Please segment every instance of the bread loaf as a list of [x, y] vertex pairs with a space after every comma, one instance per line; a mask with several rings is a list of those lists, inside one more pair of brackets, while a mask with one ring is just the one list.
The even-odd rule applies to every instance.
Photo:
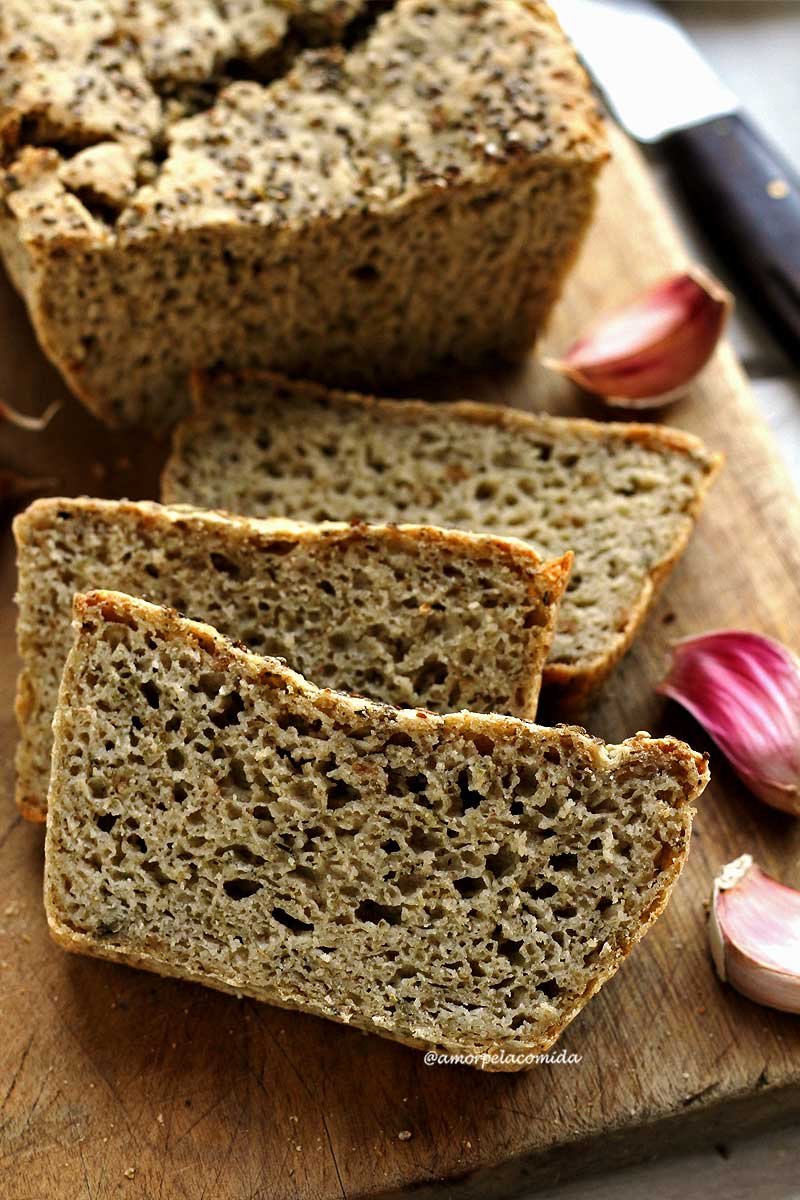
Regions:
[[523, 543], [427, 528], [353, 525], [302, 525], [289, 521], [250, 521], [184, 508], [167, 509], [156, 504], [78, 499], [37, 500], [15, 522], [19, 571], [18, 651], [23, 665], [18, 685], [17, 799], [25, 815], [43, 820], [50, 760], [52, 716], [62, 669], [71, 641], [70, 623], [73, 593], [100, 585], [125, 590], [204, 618], [256, 650], [282, 655], [317, 681], [401, 704], [446, 711], [463, 707], [534, 715], [543, 663], [553, 635], [557, 606], [569, 569], [568, 557], [546, 565]]
[[319, 1015], [416, 1046], [471, 1056], [488, 1069], [516, 1069], [547, 1049], [620, 963], [662, 910], [687, 854], [693, 803], [709, 777], [703, 758], [678, 741], [637, 735], [619, 746], [605, 746], [575, 727], [541, 728], [512, 717], [403, 711], [315, 687], [273, 659], [258, 657], [203, 626], [117, 593], [95, 593], [76, 599], [76, 640], [66, 666], [58, 704], [46, 847], [46, 908], [52, 933], [64, 947]]
[[[254, 6], [227, 0], [8, 0], [0, 17], [0, 127], [6, 145], [0, 249], [28, 307], [41, 344], [73, 389], [100, 418], [111, 423], [165, 423], [184, 404], [186, 371], [222, 362], [235, 367], [266, 366], [342, 383], [396, 380], [440, 366], [518, 355], [527, 350], [555, 300], [591, 216], [596, 175], [607, 154], [593, 98], [584, 74], [547, 6], [534, 0], [399, 0], [394, 4], [330, 0], [281, 0]], [[303, 50], [309, 40], [329, 44]]]

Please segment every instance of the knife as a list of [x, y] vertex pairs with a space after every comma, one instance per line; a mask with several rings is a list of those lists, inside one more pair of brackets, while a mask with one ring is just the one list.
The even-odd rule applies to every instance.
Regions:
[[738, 100], [712, 70], [677, 23], [651, 0], [550, 0], [558, 18], [619, 121], [638, 142], [659, 143], [673, 165], [696, 218], [791, 355], [800, 362], [800, 176], [740, 110]]

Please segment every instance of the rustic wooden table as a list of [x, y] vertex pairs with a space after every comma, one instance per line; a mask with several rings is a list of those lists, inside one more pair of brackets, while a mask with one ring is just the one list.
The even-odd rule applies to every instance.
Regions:
[[[755, 119], [800, 170], [800, 0], [678, 0], [669, 6]], [[728, 1200], [800, 1200], [800, 1129], [792, 1127], [753, 1138], [710, 1145], [693, 1153], [578, 1181], [538, 1195], [536, 1200], [637, 1200], [646, 1193], [650, 1200], [696, 1200], [720, 1193]], [[758, 316], [740, 294], [730, 336], [749, 375], [756, 396], [771, 427], [797, 487], [800, 492], [800, 370], [789, 361]], [[694, 219], [684, 206], [657, 151], [650, 155], [653, 170], [697, 258], [712, 265], [719, 276], [727, 280], [725, 266], [713, 255]]]

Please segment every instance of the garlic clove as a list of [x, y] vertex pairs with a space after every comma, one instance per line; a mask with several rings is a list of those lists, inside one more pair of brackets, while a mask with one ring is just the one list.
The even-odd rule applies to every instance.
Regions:
[[719, 978], [756, 1003], [791, 1013], [800, 1013], [800, 892], [781, 884], [764, 873], [748, 853], [723, 867], [714, 884], [709, 919], [709, 937], [712, 956]]
[[699, 268], [692, 269], [664, 280], [624, 307], [601, 318], [558, 360], [545, 359], [545, 365], [565, 375], [582, 388], [620, 407], [643, 408], [659, 406], [680, 395], [709, 360], [718, 342], [733, 304], [732, 296], [717, 280]]
[[748, 788], [765, 803], [794, 815], [800, 815], [800, 662], [785, 646], [771, 638], [745, 631], [725, 630], [684, 639], [672, 647], [672, 659], [668, 675], [656, 690], [684, 706], [716, 742]]

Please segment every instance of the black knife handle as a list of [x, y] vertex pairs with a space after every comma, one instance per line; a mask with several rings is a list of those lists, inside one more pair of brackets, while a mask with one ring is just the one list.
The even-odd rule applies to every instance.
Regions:
[[764, 319], [795, 360], [800, 361], [800, 178], [777, 150], [743, 117], [731, 114], [670, 134], [662, 143], [676, 169], [695, 215], [733, 272], [737, 274]]

